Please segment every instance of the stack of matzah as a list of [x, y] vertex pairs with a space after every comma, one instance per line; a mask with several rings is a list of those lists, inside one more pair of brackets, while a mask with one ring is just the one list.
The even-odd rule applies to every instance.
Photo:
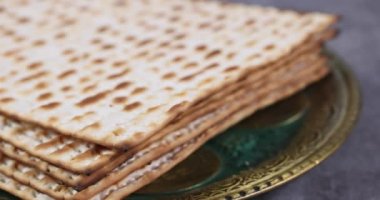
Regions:
[[25, 199], [120, 199], [149, 183], [181, 161], [211, 138], [256, 111], [296, 92], [327, 74], [326, 60], [321, 53], [321, 44], [333, 36], [334, 31], [331, 27], [337, 19], [333, 16], [319, 13], [304, 13], [210, 1], [172, 0], [57, 0], [1, 0], [0, 8], [0, 188]]

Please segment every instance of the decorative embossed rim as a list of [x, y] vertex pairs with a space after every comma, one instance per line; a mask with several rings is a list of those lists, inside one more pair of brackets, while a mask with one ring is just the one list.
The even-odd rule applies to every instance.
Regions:
[[[229, 188], [228, 186], [222, 187], [215, 193], [204, 194], [210, 191], [205, 190], [199, 194], [192, 195], [192, 194], [185, 195], [185, 198], [179, 197], [179, 199], [206, 199], [211, 200], [215, 199], [238, 200], [249, 198], [264, 193], [282, 185], [300, 176], [314, 167], [331, 155], [341, 146], [348, 136], [356, 121], [360, 110], [360, 94], [359, 85], [353, 74], [343, 61], [332, 53], [327, 52], [333, 65], [332, 72], [334, 77], [338, 79], [339, 88], [344, 98], [341, 99], [342, 102], [341, 111], [338, 116], [338, 119], [334, 120], [335, 124], [328, 131], [330, 136], [327, 141], [323, 143], [320, 147], [315, 149], [312, 153], [303, 159], [293, 163], [284, 170], [280, 171], [264, 176], [257, 180], [252, 180], [252, 181], [234, 188]], [[265, 170], [265, 164], [257, 170]], [[244, 175], [235, 175], [239, 178], [244, 179]]]

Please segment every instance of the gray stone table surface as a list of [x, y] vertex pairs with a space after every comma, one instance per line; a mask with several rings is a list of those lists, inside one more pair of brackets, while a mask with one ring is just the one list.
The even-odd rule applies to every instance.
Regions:
[[277, 189], [254, 199], [265, 200], [380, 200], [380, 77], [380, 0], [375, 0], [234, 0], [239, 2], [252, 3], [308, 11], [312, 10], [329, 12], [342, 15], [342, 20], [339, 25], [341, 32], [338, 38], [329, 44], [329, 48], [333, 50], [349, 64], [357, 76], [361, 85], [363, 101], [360, 119], [346, 143], [330, 158], [303, 176]]

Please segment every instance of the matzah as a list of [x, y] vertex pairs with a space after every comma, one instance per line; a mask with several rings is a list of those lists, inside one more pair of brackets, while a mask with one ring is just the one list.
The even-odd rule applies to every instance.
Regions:
[[[241, 81], [239, 84], [235, 84], [233, 87], [229, 87], [224, 90], [229, 95], [224, 95], [223, 93], [217, 94], [207, 101], [212, 105], [199, 109], [195, 108], [196, 112], [193, 113], [193, 117], [189, 116], [188, 118], [195, 120], [194, 122], [179, 120], [175, 124], [189, 124], [189, 126], [195, 126], [191, 124], [199, 124], [199, 120], [196, 120], [197, 116], [199, 118], [204, 115], [212, 109], [223, 106], [226, 103], [232, 100], [234, 95], [240, 94], [246, 92], [242, 89], [249, 87], [253, 90], [259, 91], [264, 83], [273, 80], [274, 81], [281, 76], [277, 75], [296, 67], [293, 66], [304, 66], [309, 64], [307, 63], [314, 63], [318, 58], [318, 50], [314, 49], [315, 53], [311, 53], [303, 55], [299, 58], [288, 61], [292, 62], [283, 67], [280, 67], [271, 71], [262, 71]], [[4, 153], [13, 158], [18, 159], [22, 158], [21, 161], [35, 166], [41, 170], [45, 171], [52, 176], [58, 178], [69, 185], [81, 188], [101, 177], [105, 173], [112, 169], [126, 159], [126, 158], [131, 157], [126, 154], [119, 157], [117, 162], [112, 162], [107, 165], [108, 170], [103, 169], [88, 176], [86, 176], [75, 174], [48, 164], [37, 158], [31, 156], [27, 153], [15, 148], [3, 141], [4, 142], [0, 142], [0, 148]], [[170, 138], [174, 134], [186, 132], [186, 127], [185, 127], [167, 135], [166, 138]], [[159, 149], [170, 149], [170, 142], [163, 141], [164, 147], [160, 147]], [[266, 80], [256, 80], [258, 76]], [[202, 127], [198, 127], [198, 131], [203, 131]], [[157, 145], [153, 145], [156, 149], [159, 147]], [[153, 137], [151, 141], [156, 141]], [[178, 136], [176, 136], [179, 140]]]
[[[161, 129], [172, 119], [203, 97], [235, 81], [247, 71], [265, 66], [282, 57], [300, 45], [308, 38], [323, 32], [336, 20], [333, 16], [315, 13], [302, 15], [294, 12], [266, 8], [227, 4], [210, 1], [159, 0], [141, 1], [105, 1], [99, 0], [89, 3], [85, 1], [60, 1], [18, 0], [14, 1], [2, 1], [1, 24], [3, 35], [0, 39], [0, 63], [2, 67], [1, 78], [0, 109], [4, 114], [49, 128], [64, 134], [110, 147], [126, 148], [134, 146]], [[181, 11], [174, 11], [174, 7], [181, 7]], [[27, 19], [25, 23], [19, 22], [20, 18]], [[162, 44], [166, 42], [170, 43], [168, 47]], [[22, 42], [14, 38], [22, 37]]]
[[[4, 157], [2, 161], [3, 164], [0, 167], [0, 172], [4, 173], [15, 178], [25, 184], [30, 183], [34, 187], [41, 191], [46, 192], [51, 196], [55, 198], [62, 198], [69, 199], [76, 196], [77, 192], [72, 188], [64, 186], [56, 182], [47, 176], [41, 171], [33, 169], [20, 163], [17, 163], [11, 159]], [[283, 93], [288, 95], [299, 87], [303, 87], [307, 81], [313, 81], [317, 78], [321, 77], [321, 72], [325, 73], [326, 72], [320, 63], [315, 67], [310, 67], [295, 74], [294, 71], [298, 67], [294, 67], [293, 71], [289, 70], [283, 74], [279, 74], [276, 78], [289, 76], [291, 75], [295, 75], [297, 81], [303, 81], [297, 85], [291, 87], [289, 91]], [[79, 199], [87, 199], [96, 191], [98, 187], [107, 187], [102, 182], [109, 182], [117, 176], [120, 180], [123, 168], [113, 172], [104, 180], [93, 186], [91, 186], [82, 193], [78, 193]], [[249, 97], [258, 100], [257, 104], [254, 104], [256, 109], [260, 108], [261, 103], [268, 104], [280, 97], [268, 95], [272, 92], [266, 92], [267, 96], [264, 95], [264, 98], [257, 98], [262, 95], [258, 94]], [[281, 87], [282, 81], [278, 83], [274, 82], [273, 89]], [[239, 95], [234, 99], [241, 99], [249, 93], [244, 95]], [[248, 99], [245, 104], [240, 105], [252, 104], [252, 100]], [[178, 151], [178, 147], [173, 149], [174, 152]], [[220, 113], [226, 109], [218, 109]], [[281, 97], [282, 93], [278, 93], [277, 95]], [[124, 168], [128, 165], [124, 164], [122, 165]], [[174, 153], [168, 152], [169, 156]], [[302, 76], [297, 76], [297, 74], [302, 74]], [[301, 78], [307, 78], [307, 80], [303, 80]], [[244, 113], [248, 112], [245, 108]], [[190, 142], [185, 142], [184, 145], [185, 145]], [[228, 113], [223, 115], [226, 117]], [[128, 174], [132, 175], [136, 172]], [[192, 142], [194, 139], [190, 139]]]
[[292, 94], [327, 74], [326, 59], [320, 54], [322, 43], [334, 36], [335, 30], [331, 27], [337, 19], [332, 15], [320, 13], [305, 13], [207, 0], [101, 0], [85, 1], [59, 0], [55, 1], [37, 0], [0, 1], [0, 151], [1, 158], [0, 175], [9, 185], [0, 184], [0, 188], [26, 199], [46, 198], [63, 199], [120, 199], [152, 181], [184, 159], [208, 140], [252, 113]]
[[[13, 129], [8, 129], [8, 131], [4, 131], [5, 127], [1, 126], [0, 127], [3, 131], [0, 134], [0, 138], [9, 142], [16, 146], [25, 150], [29, 153], [69, 170], [81, 173], [88, 173], [95, 170], [100, 166], [109, 161], [117, 152], [102, 148], [98, 146], [62, 136], [54, 132], [45, 130], [37, 127], [29, 128], [21, 123], [7, 118], [8, 123], [13, 122]], [[268, 67], [253, 74], [253, 77], [245, 75], [251, 79], [257, 79], [277, 68], [280, 68], [288, 62], [292, 62], [307, 52], [314, 49], [318, 51], [317, 45], [327, 37], [322, 35], [321, 38], [310, 41], [308, 45], [305, 45], [288, 55], [287, 58], [275, 63], [270, 67]], [[237, 84], [233, 84], [224, 88], [220, 93], [228, 93], [238, 86]], [[191, 110], [196, 110], [200, 107], [207, 105], [207, 101], [203, 101], [195, 105]], [[176, 123], [177, 129], [183, 122], [178, 124], [178, 120], [176, 120], [172, 123]], [[5, 118], [0, 117], [0, 124], [4, 124]], [[21, 126], [27, 134], [17, 128]], [[160, 134], [156, 134], [155, 136], [165, 134], [165, 129]], [[182, 114], [185, 116], [189, 114], [189, 112]], [[97, 155], [93, 155], [93, 152], [97, 152]], [[216, 95], [212, 98], [217, 99]], [[139, 147], [136, 148], [138, 151]]]

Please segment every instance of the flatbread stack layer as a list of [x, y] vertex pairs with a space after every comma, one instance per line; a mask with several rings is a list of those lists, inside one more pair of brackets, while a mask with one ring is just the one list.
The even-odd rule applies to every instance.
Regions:
[[59, 0], [55, 1], [39, 0], [0, 0], [0, 188], [24, 199], [122, 199], [164, 174], [209, 140], [253, 113], [293, 94], [324, 77], [329, 71], [322, 47], [325, 42], [335, 36], [336, 16], [320, 13], [304, 13], [256, 6], [204, 0], [101, 0], [85, 1]]

